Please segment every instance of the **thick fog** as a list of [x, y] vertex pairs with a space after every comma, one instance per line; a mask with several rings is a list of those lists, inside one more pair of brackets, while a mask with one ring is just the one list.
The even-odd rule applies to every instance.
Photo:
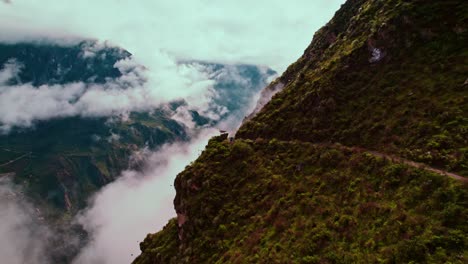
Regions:
[[39, 212], [34, 208], [32, 204], [23, 194], [21, 189], [13, 185], [9, 179], [2, 177], [0, 179], [0, 254], [1, 262], [11, 264], [38, 264], [47, 263], [46, 244], [45, 242], [52, 234], [45, 223], [39, 223]]

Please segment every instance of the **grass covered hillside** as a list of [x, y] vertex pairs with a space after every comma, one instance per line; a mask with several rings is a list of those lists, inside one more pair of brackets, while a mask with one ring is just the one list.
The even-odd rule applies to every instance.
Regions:
[[177, 193], [174, 203], [177, 214], [160, 232], [148, 235], [140, 245], [142, 253], [133, 263], [149, 263], [466, 263], [468, 259], [468, 205], [468, 160], [468, 47], [468, 4], [464, 1], [378, 0], [348, 0], [325, 27], [318, 31], [303, 56], [264, 91], [280, 90], [262, 110], [244, 122], [232, 143], [223, 136], [213, 138], [199, 158], [178, 175], [175, 182]]
[[350, 146], [359, 146], [391, 153], [468, 175], [468, 47], [468, 4], [464, 1], [361, 1], [353, 0], [346, 3], [329, 24], [317, 32], [311, 45], [297, 62], [291, 65], [284, 75], [277, 81], [285, 85], [284, 90], [273, 98], [258, 115], [243, 126], [238, 133], [238, 137], [254, 139], [258, 137], [317, 142], [337, 142]]
[[214, 139], [196, 162], [177, 177], [176, 183], [177, 193], [175, 204], [180, 218], [171, 220], [164, 230], [154, 235], [149, 235], [141, 245], [143, 253], [134, 263], [376, 263], [380, 261], [388, 263], [429, 262], [442, 263], [449, 260], [455, 263], [463, 263], [467, 256], [466, 247], [467, 218], [466, 201], [468, 194], [466, 187], [446, 177], [377, 157], [367, 152], [344, 148], [338, 144], [329, 146], [298, 142], [237, 140], [233, 145]]

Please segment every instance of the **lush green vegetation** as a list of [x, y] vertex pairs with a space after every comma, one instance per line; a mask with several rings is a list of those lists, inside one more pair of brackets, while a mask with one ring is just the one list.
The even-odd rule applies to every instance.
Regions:
[[175, 201], [176, 210], [188, 219], [178, 231], [176, 219], [170, 221], [164, 230], [154, 235], [149, 235], [141, 245], [143, 253], [134, 263], [375, 263], [442, 262], [464, 263], [468, 257], [466, 232], [468, 232], [466, 199], [468, 190], [460, 183], [445, 177], [380, 158], [363, 151], [348, 149], [338, 146], [322, 146], [309, 143], [256, 140], [237, 140], [233, 145], [213, 139], [198, 160], [178, 176], [176, 182], [177, 195]]
[[468, 176], [468, 87], [466, 74], [468, 70], [468, 4], [463, 1], [384, 0], [348, 0], [327, 25], [317, 32], [303, 56], [266, 90], [281, 82], [285, 87], [260, 112], [241, 127], [232, 145], [221, 137], [212, 139], [198, 160], [186, 168], [176, 179], [177, 195], [174, 202], [178, 217], [171, 220], [161, 232], [149, 235], [141, 245], [142, 253], [134, 263], [467, 263], [468, 214], [466, 183], [374, 155], [369, 149], [417, 161]]
[[[351, 18], [345, 9], [340, 11], [331, 23], [317, 33], [311, 46], [300, 60], [291, 66], [280, 80], [287, 84], [283, 92], [277, 94], [267, 106], [254, 118], [240, 129], [237, 135], [244, 138], [273, 137], [285, 140], [294, 139], [316, 142], [337, 142], [351, 146], [360, 146], [398, 155], [468, 175], [468, 96], [467, 92], [468, 52], [466, 45], [468, 41], [467, 20], [468, 5], [462, 1], [366, 1], [359, 13]], [[384, 56], [380, 62], [369, 63], [374, 47], [380, 49]], [[347, 1], [348, 6], [360, 1]], [[350, 20], [345, 26], [338, 24]], [[465, 10], [456, 13], [452, 10]]]

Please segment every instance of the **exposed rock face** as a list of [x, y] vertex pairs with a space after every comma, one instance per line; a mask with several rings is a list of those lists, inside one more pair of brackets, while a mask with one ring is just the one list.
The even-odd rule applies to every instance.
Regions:
[[177, 213], [177, 219], [179, 230], [178, 236], [179, 240], [183, 240], [184, 239], [183, 234], [183, 229], [182, 227], [187, 220], [187, 218], [185, 214], [181, 213]]
[[[468, 67], [468, 35], [466, 30], [468, 5], [465, 1], [377, 0], [348, 0], [329, 23], [315, 34], [313, 41], [299, 60], [290, 66], [284, 74], [265, 89], [272, 91], [277, 84], [285, 85], [260, 111], [246, 121], [237, 133], [235, 142], [231, 144], [219, 137], [212, 139], [198, 160], [177, 176], [175, 183], [177, 193], [174, 203], [180, 225], [173, 218], [160, 233], [150, 235], [140, 244], [142, 253], [134, 263], [406, 263], [445, 262], [466, 263], [467, 243], [464, 235], [468, 230], [466, 219], [468, 212], [465, 202], [468, 194], [464, 177], [468, 177], [468, 115], [468, 91], [464, 84]], [[426, 169], [422, 166], [412, 166], [413, 162], [438, 169]], [[455, 179], [448, 178], [448, 172], [456, 173]], [[199, 185], [200, 191], [189, 187], [193, 184]]]

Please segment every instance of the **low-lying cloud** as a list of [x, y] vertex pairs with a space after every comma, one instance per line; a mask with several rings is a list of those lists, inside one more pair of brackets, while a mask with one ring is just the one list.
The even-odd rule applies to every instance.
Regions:
[[51, 226], [42, 216], [42, 212], [29, 201], [20, 188], [9, 180], [8, 175], [0, 175], [0, 217], [2, 221], [0, 225], [0, 256], [10, 264], [37, 264], [54, 263], [54, 257], [60, 256], [65, 250], [74, 251], [80, 248], [79, 244], [83, 242], [79, 237], [80, 233], [61, 232], [62, 228], [66, 230], [77, 224], [82, 226], [89, 234], [87, 242], [72, 262], [74, 264], [112, 264], [129, 263], [140, 253], [139, 244], [149, 232], [153, 232], [162, 228], [170, 218], [175, 217], [173, 202], [175, 191], [173, 185], [175, 176], [197, 157], [204, 148], [209, 138], [216, 134], [218, 130], [211, 128], [201, 130], [190, 142], [181, 142], [164, 145], [154, 152], [144, 149], [136, 153], [138, 161], [144, 165], [138, 170], [131, 170], [123, 171], [120, 177], [114, 182], [107, 185], [91, 199], [89, 207], [76, 216], [74, 221], [66, 226]]
[[90, 241], [75, 260], [74, 264], [107, 263], [111, 264], [129, 263], [140, 253], [139, 244], [145, 237], [147, 233], [161, 229], [167, 222], [167, 220], [175, 216], [173, 201], [175, 194], [173, 183], [176, 174], [182, 171], [187, 164], [196, 159], [200, 152], [205, 146], [208, 140], [216, 131], [212, 129], [206, 129], [190, 143], [179, 143], [163, 146], [157, 151], [148, 155], [145, 162], [146, 166], [141, 172], [135, 171], [124, 171], [119, 179], [103, 188], [93, 199], [90, 207], [81, 214], [77, 219], [91, 235]]
[[90, 117], [118, 115], [133, 111], [149, 111], [169, 102], [182, 99], [187, 102], [191, 109], [199, 111], [210, 117], [216, 117], [215, 113], [210, 112], [210, 103], [216, 93], [213, 89], [214, 81], [207, 78], [206, 73], [197, 68], [187, 65], [174, 63], [160, 68], [154, 73], [142, 67], [130, 58], [119, 62], [115, 65], [121, 72], [123, 76], [110, 80], [103, 84], [78, 82], [59, 85], [43, 85], [36, 87], [30, 83], [14, 85], [7, 85], [8, 81], [16, 76], [21, 69], [21, 64], [14, 61], [8, 62], [0, 72], [0, 130], [7, 131], [15, 126], [24, 127], [31, 126], [34, 121], [60, 117], [79, 116]]
[[[195, 111], [202, 116], [214, 121], [218, 121], [225, 117], [229, 118], [223, 122], [223, 128], [232, 131], [246, 112], [250, 112], [255, 101], [255, 97], [259, 90], [276, 75], [269, 68], [244, 65], [226, 65], [220, 66], [215, 64], [195, 62], [179, 63], [167, 63], [156, 70], [147, 68], [138, 63], [134, 58], [130, 57], [119, 61], [114, 65], [123, 75], [114, 79], [108, 78], [105, 83], [74, 82], [61, 84], [35, 86], [31, 83], [22, 83], [18, 76], [25, 66], [20, 62], [12, 59], [0, 68], [0, 133], [8, 133], [12, 127], [30, 127], [37, 121], [74, 116], [89, 117], [100, 117], [127, 116], [131, 112], [147, 112], [159, 108], [166, 108], [168, 103], [176, 101], [184, 101], [185, 105], [178, 107], [172, 115], [173, 119], [183, 124], [190, 130], [196, 126], [189, 111]], [[11, 80], [19, 80], [19, 84], [11, 85]], [[257, 74], [257, 77], [250, 77], [249, 74]]]
[[41, 225], [38, 221], [38, 213], [31, 204], [26, 199], [18, 187], [13, 186], [9, 179], [4, 176], [0, 175], [0, 217], [1, 221], [0, 228], [0, 255], [3, 262], [11, 264], [42, 264], [48, 262], [46, 251], [47, 240], [51, 237], [51, 232], [45, 225]]
[[[122, 74], [120, 77], [102, 84], [78, 82], [61, 85], [44, 85], [36, 87], [29, 83], [25, 84], [9, 85], [9, 80], [17, 77], [22, 68], [21, 62], [9, 61], [0, 73], [1, 82], [0, 89], [0, 123], [12, 126], [29, 126], [36, 120], [45, 120], [50, 118], [76, 115], [87, 116], [113, 116], [130, 111], [145, 111], [176, 99], [184, 99], [188, 103], [177, 108], [172, 117], [184, 125], [192, 138], [189, 142], [166, 145], [153, 153], [146, 149], [134, 154], [140, 156], [135, 158], [143, 167], [143, 171], [124, 171], [119, 179], [103, 188], [92, 200], [89, 207], [76, 219], [90, 235], [89, 243], [80, 251], [74, 262], [78, 264], [113, 263], [129, 263], [139, 252], [139, 242], [150, 232], [156, 231], [163, 227], [169, 218], [175, 216], [172, 202], [175, 192], [172, 185], [175, 177], [188, 163], [196, 158], [210, 137], [217, 131], [213, 128], [196, 126], [189, 111], [194, 110], [212, 119], [219, 119], [225, 115], [224, 121], [216, 126], [224, 129], [238, 126], [242, 117], [255, 105], [255, 95], [263, 82], [254, 83], [240, 73], [240, 69], [235, 66], [225, 66], [221, 69], [215, 69], [214, 65], [195, 62], [175, 65], [179, 72], [173, 76], [175, 85], [187, 88], [167, 93], [155, 86], [167, 88], [168, 78], [156, 84], [158, 78], [129, 59], [116, 63]], [[41, 240], [45, 235], [36, 233], [28, 233], [24, 237], [11, 232], [16, 228], [7, 224], [2, 226], [5, 230], [5, 241], [11, 240], [10, 236], [15, 236], [18, 241], [13, 247], [21, 250], [23, 244], [31, 245], [38, 252], [35, 263], [48, 263], [51, 256], [48, 251], [52, 242]], [[57, 236], [57, 230], [51, 230], [44, 222], [43, 225], [35, 226], [35, 230], [42, 230], [54, 241], [75, 242], [73, 237], [62, 238]], [[216, 100], [224, 101], [223, 96], [235, 101], [240, 99], [239, 108], [230, 112]], [[19, 252], [14, 257], [0, 251], [0, 256], [5, 256], [14, 261], [26, 258], [30, 255]], [[20, 219], [34, 213], [29, 209], [13, 214], [12, 219]], [[225, 90], [216, 91], [214, 86], [222, 82], [227, 85]], [[266, 74], [266, 69], [260, 69], [260, 76], [271, 77], [272, 73]], [[29, 226], [26, 221], [22, 226]], [[111, 137], [106, 140], [116, 140]]]

